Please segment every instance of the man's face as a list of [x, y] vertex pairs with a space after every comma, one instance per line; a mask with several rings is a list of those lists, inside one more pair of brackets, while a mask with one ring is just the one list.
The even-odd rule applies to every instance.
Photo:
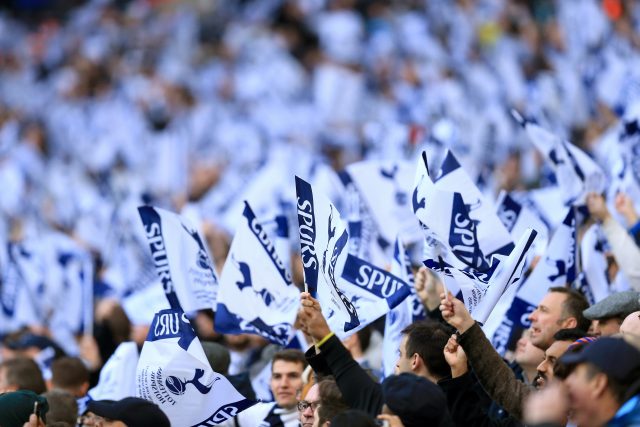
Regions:
[[546, 350], [553, 342], [553, 335], [561, 328], [563, 309], [562, 305], [566, 298], [566, 295], [558, 292], [548, 292], [538, 306], [531, 314], [528, 319], [531, 321], [531, 332], [530, 337], [532, 344], [541, 349]]
[[395, 372], [396, 375], [407, 372], [410, 373], [412, 372], [411, 362], [412, 358], [412, 355], [407, 355], [406, 351], [406, 347], [408, 338], [408, 335], [404, 335], [402, 338], [399, 349], [399, 357], [396, 363], [396, 367]]
[[592, 324], [593, 334], [598, 337], [603, 336], [610, 336], [619, 333], [620, 331], [621, 320], [617, 317], [609, 318], [594, 320]]
[[532, 344], [530, 338], [530, 330], [526, 330], [518, 341], [515, 353], [515, 360], [521, 367], [532, 366], [530, 367], [537, 366], [545, 358], [544, 351]]
[[620, 327], [620, 332], [624, 335], [635, 335], [640, 336], [640, 311], [635, 311], [637, 312], [632, 313], [626, 317]]
[[296, 397], [297, 392], [302, 388], [303, 383], [302, 379], [303, 365], [298, 362], [293, 362], [282, 360], [276, 360], [272, 366], [272, 374], [270, 384], [271, 390], [277, 403], [283, 408], [289, 409], [295, 407], [297, 402]]
[[310, 427], [314, 426], [317, 419], [317, 411], [314, 410], [315, 404], [320, 400], [319, 393], [319, 388], [317, 384], [314, 384], [308, 391], [304, 399], [312, 405], [299, 413], [301, 426], [304, 427]]
[[574, 368], [570, 375], [566, 378], [564, 382], [568, 390], [569, 398], [569, 403], [571, 414], [571, 420], [575, 425], [586, 426], [594, 425], [592, 419], [595, 419], [593, 411], [596, 406], [594, 399], [597, 393], [596, 387], [594, 387], [595, 376], [590, 377], [588, 368], [586, 364], [580, 364]]
[[537, 366], [538, 375], [536, 384], [537, 388], [542, 388], [554, 378], [554, 368], [557, 361], [566, 351], [571, 344], [571, 341], [555, 341], [545, 352], [545, 359]]

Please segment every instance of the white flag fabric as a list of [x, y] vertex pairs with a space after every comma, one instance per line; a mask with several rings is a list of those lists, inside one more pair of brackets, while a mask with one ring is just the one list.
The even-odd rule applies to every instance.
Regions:
[[345, 263], [347, 254], [346, 247], [348, 239], [348, 234], [338, 212], [330, 201], [322, 195], [314, 194], [310, 184], [296, 176], [297, 210], [301, 251], [305, 282], [309, 292], [318, 298], [325, 318], [338, 327], [332, 330], [337, 333], [349, 331], [357, 327], [360, 323], [356, 309], [344, 293], [338, 286], [337, 279]]
[[538, 262], [533, 271], [518, 290], [509, 309], [498, 330], [503, 337], [514, 328], [528, 328], [530, 324], [528, 317], [545, 295], [550, 287], [559, 286], [564, 286], [568, 283], [573, 283], [577, 276], [576, 260], [577, 256], [576, 233], [576, 221], [575, 208], [569, 208], [564, 220], [556, 230], [550, 242], [545, 255]]
[[548, 244], [550, 230], [548, 225], [542, 217], [532, 206], [519, 201], [511, 195], [505, 192], [501, 192], [497, 200], [497, 214], [503, 224], [510, 233], [512, 237], [516, 238], [524, 233], [527, 228], [532, 228], [538, 232], [534, 246], [531, 252], [535, 255], [543, 255]]
[[[338, 283], [351, 303], [355, 306], [361, 323], [358, 327], [350, 331], [352, 333], [357, 331], [381, 317], [400, 304], [411, 294], [411, 286], [399, 277], [392, 274], [385, 270], [352, 255], [348, 255]], [[345, 338], [346, 334], [335, 332], [341, 339]], [[332, 320], [328, 319], [330, 326], [332, 325]]]
[[42, 301], [44, 300], [45, 284], [42, 261], [38, 255], [35, 247], [27, 242], [9, 242], [7, 246], [7, 261], [3, 268], [2, 286], [0, 294], [0, 302], [4, 319], [0, 326], [0, 330], [6, 332], [14, 331], [23, 326], [32, 325], [44, 326], [45, 322], [43, 316]]
[[608, 243], [600, 225], [596, 223], [590, 226], [584, 234], [580, 243], [580, 263], [581, 269], [580, 276], [576, 283], [579, 288], [584, 294], [591, 305], [592, 305], [606, 298], [610, 293], [610, 282], [608, 272], [609, 266], [605, 254], [608, 247]]
[[243, 397], [224, 376], [213, 371], [209, 364], [201, 345], [185, 314], [179, 310], [170, 309], [157, 312], [140, 355], [136, 371], [137, 396], [157, 404], [175, 426], [204, 426], [219, 425], [256, 403]]
[[126, 397], [131, 397], [136, 395], [136, 370], [139, 357], [138, 347], [135, 342], [129, 341], [120, 344], [115, 351], [107, 361], [101, 370], [98, 384], [87, 393], [91, 400], [120, 400]]
[[566, 205], [579, 204], [584, 204], [587, 192], [595, 192], [602, 193], [606, 187], [606, 175], [597, 163], [584, 152], [569, 142], [560, 138], [533, 122], [524, 118], [516, 111], [512, 109], [512, 114], [525, 131], [528, 137], [538, 150], [545, 155], [552, 165], [559, 185], [563, 193], [563, 200]]
[[365, 198], [360, 192], [348, 172], [344, 171], [338, 174], [345, 188], [345, 194], [343, 200], [344, 211], [347, 222], [349, 239], [348, 250], [349, 254], [368, 261], [377, 265], [383, 265], [389, 258], [386, 253], [389, 248], [389, 244], [387, 240], [380, 235], [380, 228], [377, 224], [372, 211]]
[[305, 279], [311, 293], [316, 294], [320, 302], [324, 315], [333, 331], [342, 339], [384, 315], [401, 302], [410, 294], [410, 287], [398, 277], [362, 259], [347, 253], [346, 248], [349, 236], [338, 212], [327, 198], [312, 191], [312, 187], [302, 179], [296, 177], [296, 186], [298, 197], [298, 219]]
[[397, 360], [399, 356], [398, 352], [401, 342], [402, 336], [401, 331], [407, 326], [415, 321], [423, 319], [427, 316], [423, 305], [416, 293], [414, 287], [414, 276], [411, 267], [408, 254], [404, 247], [400, 238], [397, 238], [394, 247], [394, 255], [392, 263], [392, 273], [409, 285], [411, 293], [405, 300], [389, 311], [386, 316], [383, 343], [383, 376], [387, 377], [394, 374]]
[[458, 268], [470, 267], [475, 270], [484, 271], [489, 268], [489, 263], [481, 249], [477, 234], [477, 221], [471, 219], [468, 206], [460, 193], [440, 190], [433, 183], [427, 173], [423, 173], [419, 179], [412, 197], [412, 204], [415, 215], [423, 226], [427, 228], [429, 233], [433, 233], [446, 251], [442, 256], [448, 264]]
[[241, 220], [237, 226], [235, 235], [225, 264], [221, 273], [214, 325], [218, 332], [231, 334], [250, 333], [260, 335], [274, 343], [286, 346], [296, 333], [293, 328], [300, 302], [299, 290], [292, 283], [290, 275], [276, 251], [275, 246], [246, 202]]
[[190, 224], [187, 220], [176, 214], [162, 209], [148, 206], [141, 206], [138, 210], [144, 226], [154, 264], [171, 307], [189, 312], [201, 309], [210, 309], [215, 303], [218, 284], [218, 280], [210, 257], [203, 240], [195, 227]]
[[476, 223], [477, 237], [480, 249], [487, 259], [493, 254], [509, 255], [514, 246], [514, 240], [497, 215], [493, 204], [485, 198], [472, 179], [462, 167], [453, 153], [450, 149], [442, 162], [440, 172], [434, 182], [437, 189], [459, 193], [469, 209], [469, 217]]
[[[520, 280], [525, 264], [527, 254], [532, 246], [537, 234], [535, 230], [529, 229], [521, 237], [509, 256], [493, 255], [490, 270], [491, 274], [486, 277], [473, 271], [466, 271], [453, 268], [445, 269], [445, 273], [454, 278], [460, 287], [465, 305], [474, 319], [481, 323], [485, 323], [507, 289], [514, 285]], [[428, 265], [435, 265], [435, 261], [431, 260], [433, 264]]]
[[362, 198], [364, 203], [369, 210], [379, 236], [378, 242], [384, 250], [391, 252], [393, 242], [398, 234], [405, 242], [414, 243], [418, 235], [418, 225], [412, 213], [410, 202], [412, 186], [415, 173], [414, 167], [410, 162], [402, 161], [389, 162], [370, 160], [350, 164], [339, 175], [341, 180], [346, 187], [353, 184]]

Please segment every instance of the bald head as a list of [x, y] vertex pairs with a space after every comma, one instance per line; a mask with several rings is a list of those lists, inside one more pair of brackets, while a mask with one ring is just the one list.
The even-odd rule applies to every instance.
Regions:
[[640, 336], [640, 311], [636, 311], [628, 315], [624, 320], [620, 326], [620, 332], [624, 335], [631, 335]]

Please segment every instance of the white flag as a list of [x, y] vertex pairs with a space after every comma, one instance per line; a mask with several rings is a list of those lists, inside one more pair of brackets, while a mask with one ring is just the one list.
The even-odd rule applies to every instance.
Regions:
[[595, 192], [602, 193], [606, 187], [606, 176], [600, 166], [584, 152], [569, 142], [558, 137], [535, 123], [524, 118], [516, 111], [512, 109], [512, 114], [525, 131], [530, 140], [536, 147], [551, 163], [560, 187], [563, 192], [563, 200], [566, 205], [579, 204], [584, 204], [587, 192]]
[[248, 203], [245, 203], [242, 219], [237, 225], [236, 231], [220, 280], [214, 325], [218, 332], [235, 334], [244, 333], [258, 334], [279, 345], [286, 346], [293, 337], [295, 332], [293, 328], [300, 302], [299, 290], [292, 284], [290, 275], [276, 251], [275, 246], [255, 216]]
[[[338, 282], [345, 295], [356, 308], [361, 324], [350, 333], [357, 331], [381, 317], [400, 304], [411, 294], [411, 286], [399, 277], [392, 274], [385, 270], [352, 255], [348, 255]], [[341, 339], [345, 338], [346, 334], [335, 332]], [[333, 322], [329, 319], [330, 327]]]
[[337, 210], [329, 200], [322, 195], [314, 194], [311, 185], [300, 178], [296, 176], [297, 209], [302, 260], [304, 271], [305, 283], [310, 293], [319, 299], [324, 316], [331, 323], [338, 324], [338, 328], [334, 332], [345, 332], [356, 328], [360, 323], [356, 309], [338, 286], [337, 279], [344, 266], [347, 255], [346, 247], [348, 239], [348, 234]]
[[596, 223], [590, 226], [584, 234], [580, 243], [580, 261], [581, 270], [580, 277], [576, 282], [580, 289], [586, 296], [590, 304], [594, 304], [606, 298], [610, 293], [610, 283], [608, 271], [609, 267], [605, 254], [608, 244], [600, 225]]
[[508, 255], [514, 247], [514, 241], [509, 232], [502, 223], [496, 213], [493, 205], [481, 192], [471, 178], [462, 167], [450, 149], [442, 163], [439, 174], [434, 183], [436, 189], [459, 193], [469, 209], [469, 217], [476, 223], [477, 237], [480, 249], [487, 259], [494, 253]]
[[512, 237], [516, 238], [524, 233], [527, 228], [533, 228], [538, 234], [533, 248], [531, 252], [535, 255], [543, 255], [548, 244], [549, 236], [549, 226], [542, 217], [536, 210], [532, 203], [526, 204], [519, 201], [511, 195], [503, 191], [499, 195], [497, 201], [497, 215], [510, 233]]
[[[520, 280], [524, 268], [527, 253], [532, 246], [537, 234], [535, 230], [529, 229], [519, 240], [515, 247], [508, 257], [501, 255], [493, 255], [489, 274], [480, 272], [462, 270], [454, 268], [445, 269], [445, 273], [455, 278], [461, 290], [464, 303], [474, 319], [481, 323], [485, 323], [494, 308], [507, 289], [512, 286]], [[435, 261], [431, 260], [433, 264], [425, 262], [427, 266], [435, 265]]]
[[368, 160], [350, 164], [339, 175], [345, 187], [353, 184], [362, 197], [363, 202], [369, 210], [379, 235], [378, 243], [386, 250], [391, 251], [393, 242], [398, 235], [406, 242], [415, 243], [419, 228], [411, 209], [411, 194], [414, 175], [414, 167], [410, 162], [402, 161], [388, 162]]
[[140, 355], [136, 371], [137, 389], [137, 396], [157, 404], [168, 417], [174, 426], [206, 426], [217, 425], [235, 416], [255, 403], [243, 397], [229, 382], [224, 376], [215, 372], [211, 368], [200, 343], [185, 314], [178, 310], [168, 309], [156, 314]]
[[423, 173], [419, 180], [413, 194], [413, 206], [414, 212], [421, 224], [427, 228], [429, 233], [433, 233], [446, 251], [442, 256], [448, 264], [458, 268], [470, 267], [475, 270], [484, 271], [489, 268], [489, 263], [481, 249], [477, 234], [477, 221], [472, 219], [469, 214], [469, 207], [460, 193], [438, 190], [427, 174]]
[[405, 300], [389, 311], [386, 316], [383, 343], [383, 376], [387, 377], [394, 374], [397, 360], [399, 356], [398, 352], [402, 337], [401, 331], [407, 326], [415, 321], [424, 319], [426, 316], [423, 305], [416, 293], [414, 287], [414, 277], [409, 260], [409, 256], [403, 245], [399, 237], [395, 244], [393, 261], [392, 262], [392, 273], [409, 285], [411, 293]]
[[172, 308], [179, 308], [188, 312], [203, 309], [210, 309], [215, 303], [218, 284], [218, 280], [210, 257], [203, 240], [197, 230], [187, 220], [176, 214], [162, 209], [147, 206], [143, 206], [138, 209], [149, 243], [154, 264], [161, 281], [165, 293]]
[[88, 392], [90, 399], [95, 400], [120, 400], [126, 397], [131, 397], [136, 395], [136, 369], [139, 357], [137, 343], [129, 341], [120, 344], [115, 351], [107, 361], [101, 370], [98, 384]]

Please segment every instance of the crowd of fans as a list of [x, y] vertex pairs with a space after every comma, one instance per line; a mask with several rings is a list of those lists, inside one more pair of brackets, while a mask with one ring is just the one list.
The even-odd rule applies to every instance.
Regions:
[[[131, 341], [142, 347], [153, 315], [126, 300], [157, 282], [134, 207], [151, 204], [187, 214], [201, 225], [218, 269], [224, 262], [235, 227], [234, 206], [274, 163], [286, 176], [308, 175], [331, 197], [335, 172], [361, 159], [411, 159], [427, 144], [454, 150], [484, 192], [494, 197], [499, 190], [522, 191], [554, 184], [553, 174], [508, 114], [513, 107], [585, 150], [613, 177], [617, 153], [611, 147], [625, 120], [635, 116], [640, 95], [640, 6], [637, 1], [560, 0], [342, 0], [124, 1], [92, 0], [36, 17], [0, 8], [0, 243], [9, 250], [0, 250], [0, 336], [0, 426], [169, 426], [169, 420], [156, 405], [133, 396], [115, 401], [86, 399], [104, 364], [121, 343]], [[429, 317], [404, 329], [394, 375], [380, 380], [382, 322], [378, 321], [342, 342], [331, 332], [316, 300], [304, 291], [296, 324], [306, 337], [309, 350], [280, 349], [255, 335], [218, 335], [210, 311], [194, 313], [191, 320], [213, 369], [227, 377], [244, 396], [262, 401], [227, 422], [226, 426], [345, 427], [387, 425], [392, 427], [521, 425], [640, 426], [640, 302], [639, 194], [589, 194], [587, 206], [592, 222], [600, 222], [611, 249], [609, 276], [622, 275], [632, 290], [616, 292], [593, 305], [571, 287], [551, 287], [528, 318], [530, 325], [504, 361], [460, 300], [445, 292], [437, 275], [416, 266], [416, 290]], [[86, 255], [93, 291], [91, 325], [69, 337], [57, 335], [56, 310], [68, 310], [48, 259], [54, 246]], [[6, 302], [10, 279], [38, 294], [28, 310], [10, 311]], [[28, 273], [13, 278], [14, 251], [42, 262], [27, 265]], [[300, 257], [292, 250], [291, 265], [295, 282], [303, 288]]]

